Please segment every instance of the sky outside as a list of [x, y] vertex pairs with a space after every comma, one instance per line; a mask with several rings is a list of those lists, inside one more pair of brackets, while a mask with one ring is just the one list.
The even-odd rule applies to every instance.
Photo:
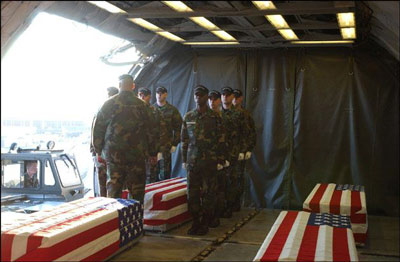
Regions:
[[[2, 118], [16, 117], [26, 119], [82, 120], [90, 124], [95, 113], [107, 98], [106, 88], [110, 86], [118, 86], [118, 76], [128, 72], [132, 66], [110, 66], [105, 64], [100, 60], [101, 56], [108, 54], [111, 49], [129, 43], [120, 38], [105, 34], [95, 29], [68, 19], [45, 13], [40, 13], [28, 28], [14, 43], [1, 62], [1, 102]], [[137, 59], [136, 54], [132, 48], [123, 61], [133, 61]]]

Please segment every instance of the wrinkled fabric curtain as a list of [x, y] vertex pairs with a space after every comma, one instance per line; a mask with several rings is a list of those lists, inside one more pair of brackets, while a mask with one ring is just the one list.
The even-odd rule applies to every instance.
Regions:
[[[151, 88], [155, 103], [155, 88], [159, 85], [164, 85], [169, 91], [168, 101], [177, 107], [182, 115], [194, 108], [193, 89], [198, 84], [202, 84], [211, 90], [220, 90], [225, 86], [241, 89], [245, 96], [245, 107], [251, 112], [256, 124], [257, 142], [252, 158], [248, 161], [246, 169], [247, 184], [245, 205], [267, 208], [290, 209], [302, 209], [302, 203], [317, 183], [358, 184], [365, 186], [368, 213], [375, 214], [399, 216], [399, 82], [396, 73], [398, 61], [389, 65], [377, 56], [364, 49], [338, 47], [316, 48], [297, 48], [268, 50], [208, 49], [194, 50], [180, 46], [144, 69], [137, 78], [139, 85]], [[180, 149], [173, 156], [173, 175], [185, 177], [186, 173], [181, 167]]]

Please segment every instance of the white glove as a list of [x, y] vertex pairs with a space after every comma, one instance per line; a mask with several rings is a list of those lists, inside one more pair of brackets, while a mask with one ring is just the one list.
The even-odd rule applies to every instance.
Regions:
[[230, 162], [227, 160], [225, 160], [224, 168], [225, 167], [229, 167], [230, 166]]
[[217, 164], [217, 169], [218, 171], [223, 169], [223, 165], [219, 164]]
[[244, 158], [244, 153], [239, 153], [238, 160], [243, 160]]
[[245, 155], [245, 160], [247, 160], [251, 158], [252, 153], [249, 151], [247, 151]]
[[182, 167], [183, 169], [187, 169], [187, 164], [186, 163], [182, 163]]
[[161, 160], [162, 158], [163, 160], [163, 156], [161, 152], [158, 152], [157, 155], [157, 161]]
[[176, 150], [176, 146], [172, 146], [170, 150], [170, 153], [174, 153]]

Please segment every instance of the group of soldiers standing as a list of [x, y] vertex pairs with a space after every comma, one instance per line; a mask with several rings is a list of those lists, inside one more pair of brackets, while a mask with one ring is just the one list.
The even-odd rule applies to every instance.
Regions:
[[132, 198], [144, 202], [145, 184], [171, 178], [171, 154], [175, 152], [178, 145], [181, 141], [183, 168], [187, 170], [188, 198], [188, 208], [193, 218], [193, 223], [187, 234], [192, 235], [206, 235], [209, 227], [218, 227], [220, 217], [228, 218], [232, 217], [232, 212], [239, 211], [244, 188], [244, 170], [246, 161], [250, 158], [256, 142], [256, 134], [254, 122], [249, 112], [242, 107], [243, 94], [240, 90], [227, 87], [222, 88], [221, 92], [214, 90], [210, 91], [202, 85], [196, 86], [194, 91], [195, 109], [186, 113], [183, 118], [175, 107], [166, 101], [168, 94], [166, 87], [156, 88], [156, 104], [150, 105], [151, 91], [147, 88], [139, 88], [138, 97], [134, 94], [135, 84], [131, 75], [122, 75], [119, 79], [119, 93], [110, 97], [102, 106], [94, 119], [92, 127], [92, 151], [98, 166], [106, 167], [107, 173], [98, 171], [101, 191], [101, 196], [120, 198], [123, 189], [127, 188]]

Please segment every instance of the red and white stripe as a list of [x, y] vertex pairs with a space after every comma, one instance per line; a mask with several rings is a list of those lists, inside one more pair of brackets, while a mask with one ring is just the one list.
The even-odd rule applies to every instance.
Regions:
[[41, 211], [20, 219], [14, 223], [9, 221], [2, 221], [1, 236], [1, 257], [2, 261], [80, 261], [107, 248], [113, 253], [119, 249], [119, 238], [120, 234], [119, 229], [118, 210], [124, 206], [114, 199], [108, 198], [85, 198], [58, 206], [56, 210]]
[[146, 185], [144, 204], [144, 227], [149, 226], [157, 226], [167, 224], [175, 224], [183, 222], [191, 217], [188, 211], [187, 202], [187, 185], [186, 178], [174, 178]]
[[307, 225], [310, 214], [309, 212], [297, 211], [282, 211], [276, 220], [253, 261], [358, 261], [358, 257], [351, 228], [341, 228], [324, 225], [320, 226]]
[[335, 190], [336, 184], [332, 183], [328, 184], [322, 184], [318, 183], [313, 189], [306, 199], [303, 204], [303, 210], [306, 211], [318, 213], [325, 213], [349, 215], [351, 220], [352, 228], [357, 245], [363, 245], [366, 241], [368, 228], [367, 217], [367, 213], [365, 192], [361, 191], [341, 190]]

